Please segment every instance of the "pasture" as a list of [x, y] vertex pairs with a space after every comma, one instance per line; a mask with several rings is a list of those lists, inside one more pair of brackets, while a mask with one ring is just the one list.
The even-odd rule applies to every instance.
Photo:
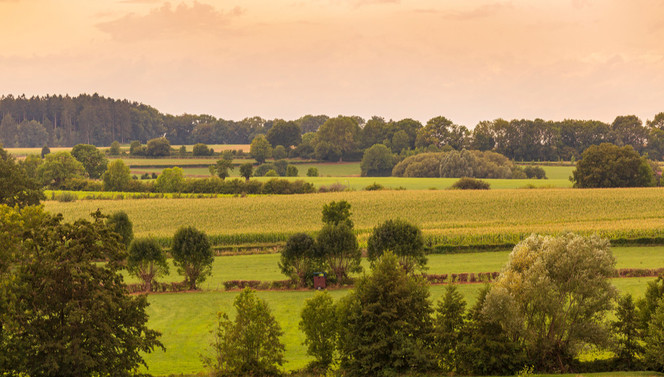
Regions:
[[155, 236], [167, 243], [177, 229], [184, 225], [192, 225], [208, 233], [215, 245], [234, 245], [285, 241], [289, 235], [298, 232], [314, 232], [321, 228], [321, 208], [330, 201], [347, 200], [352, 206], [352, 218], [361, 242], [365, 242], [372, 228], [389, 219], [401, 218], [417, 224], [432, 245], [449, 245], [453, 246], [514, 244], [531, 233], [557, 234], [570, 231], [585, 234], [597, 234], [612, 239], [623, 239], [664, 237], [664, 196], [661, 188], [640, 188], [636, 189], [586, 189], [582, 190], [560, 189], [468, 191], [446, 190], [394, 190], [371, 192], [341, 192], [297, 195], [182, 199], [100, 200], [87, 200], [65, 203], [53, 201], [45, 201], [45, 208], [49, 211], [63, 214], [68, 221], [87, 216], [98, 208], [107, 213], [121, 210], [126, 212], [134, 224], [134, 230], [137, 237]]

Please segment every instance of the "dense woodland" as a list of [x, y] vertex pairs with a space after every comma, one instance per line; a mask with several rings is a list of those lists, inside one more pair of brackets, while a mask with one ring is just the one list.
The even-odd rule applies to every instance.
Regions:
[[[633, 115], [617, 116], [612, 123], [590, 120], [568, 120], [558, 121], [516, 119], [509, 121], [501, 119], [480, 122], [471, 130], [442, 116], [433, 118], [424, 124], [412, 119], [388, 120], [378, 117], [365, 120], [357, 116], [330, 118], [325, 115], [306, 115], [294, 121], [272, 120], [253, 117], [238, 121], [219, 119], [209, 115], [170, 115], [144, 104], [94, 95], [83, 94], [76, 97], [62, 96], [31, 97], [6, 95], [0, 98], [0, 143], [7, 147], [71, 146], [82, 143], [108, 147], [114, 140], [125, 144], [135, 140], [144, 143], [153, 138], [165, 136], [172, 144], [248, 144], [258, 135], [265, 134], [272, 145], [294, 146], [295, 155], [326, 160], [359, 160], [364, 150], [378, 143], [386, 145], [395, 153], [416, 149], [431, 151], [450, 149], [492, 150], [516, 161], [550, 161], [578, 159], [587, 147], [607, 142], [621, 146], [630, 145], [641, 154], [648, 153], [650, 158], [660, 160], [664, 155], [664, 112], [645, 122]], [[278, 124], [281, 132], [269, 131]]]

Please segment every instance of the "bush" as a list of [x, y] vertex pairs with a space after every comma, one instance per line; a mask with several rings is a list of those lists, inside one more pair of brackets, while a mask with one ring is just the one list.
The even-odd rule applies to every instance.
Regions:
[[267, 171], [265, 175], [267, 177], [278, 177], [279, 175], [274, 169], [270, 169], [272, 170]]
[[318, 169], [315, 167], [309, 167], [307, 171], [307, 176], [310, 177], [318, 177], [319, 175]]
[[284, 146], [280, 145], [278, 145], [273, 149], [272, 156], [275, 160], [279, 160], [284, 159], [288, 156], [287, 152]]
[[452, 189], [469, 190], [487, 190], [490, 188], [490, 184], [484, 181], [478, 179], [470, 178], [462, 178], [455, 182], [451, 187]]
[[78, 197], [75, 193], [67, 192], [61, 192], [63, 193], [56, 194], [54, 195], [54, 199], [59, 202], [75, 202], [78, 198]]
[[146, 148], [145, 155], [155, 157], [164, 157], [170, 155], [170, 142], [164, 137], [160, 138], [157, 138], [149, 140]]
[[116, 156], [120, 155], [121, 151], [120, 144], [118, 141], [113, 141], [110, 146], [109, 151], [109, 155]]
[[211, 148], [207, 148], [209, 147], [205, 144], [201, 143], [198, 143], [193, 146], [193, 156], [211, 156], [214, 154], [214, 150]]
[[205, 364], [212, 369], [214, 376], [276, 376], [280, 375], [278, 367], [283, 364], [283, 356], [285, 348], [279, 339], [283, 334], [280, 327], [266, 302], [256, 296], [254, 291], [248, 288], [242, 291], [236, 298], [234, 302], [236, 313], [235, 319], [231, 321], [226, 313], [220, 313], [212, 347], [213, 356], [204, 358]]
[[198, 284], [204, 281], [211, 273], [212, 264], [214, 261], [212, 250], [208, 237], [205, 233], [190, 226], [188, 227], [182, 227], [174, 234], [171, 252], [173, 259], [173, 263], [178, 269], [178, 273], [185, 276], [185, 280], [191, 290], [196, 290]]
[[384, 189], [384, 186], [375, 182], [374, 183], [370, 185], [365, 187], [366, 192], [367, 191], [371, 191], [382, 190]]
[[607, 143], [588, 147], [582, 154], [582, 158], [576, 164], [576, 168], [573, 173], [574, 187], [583, 188], [616, 187], [641, 187], [654, 186], [655, 182], [653, 171], [646, 158], [642, 157], [630, 146], [620, 147]]
[[274, 170], [276, 174], [276, 169], [273, 163], [266, 163], [260, 165], [256, 168], [254, 172], [254, 176], [260, 177], [261, 176], [265, 176], [270, 170]]
[[544, 169], [542, 167], [538, 166], [528, 166], [523, 169], [523, 170], [526, 175], [527, 178], [532, 179], [532, 178], [539, 179], [546, 179], [546, 173]]
[[291, 177], [297, 177], [298, 175], [298, 170], [296, 166], [292, 165], [288, 165], [287, 168], [286, 172], [286, 176]]

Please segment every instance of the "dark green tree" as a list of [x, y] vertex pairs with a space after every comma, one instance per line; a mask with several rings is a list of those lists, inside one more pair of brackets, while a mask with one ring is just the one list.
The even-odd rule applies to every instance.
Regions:
[[107, 168], [108, 160], [105, 156], [96, 146], [87, 144], [77, 144], [72, 148], [71, 155], [77, 160], [82, 163], [88, 176], [92, 179], [96, 179], [100, 178]]
[[197, 284], [202, 283], [211, 273], [212, 266], [214, 259], [209, 240], [205, 233], [189, 226], [187, 227], [182, 227], [174, 234], [171, 252], [173, 259], [173, 263], [178, 269], [178, 273], [185, 276], [185, 281], [191, 290], [197, 290]]
[[120, 242], [124, 244], [128, 248], [134, 238], [133, 228], [133, 224], [126, 213], [127, 212], [122, 211], [118, 211], [113, 213], [108, 217], [107, 222], [110, 229], [120, 235]]
[[105, 191], [125, 191], [128, 187], [131, 180], [131, 173], [129, 167], [120, 159], [116, 159], [109, 163], [107, 169], [102, 176], [103, 187]]
[[148, 141], [145, 154], [152, 157], [161, 157], [170, 156], [170, 152], [171, 146], [169, 140], [164, 137], [159, 138], [155, 138]]
[[315, 372], [320, 372], [324, 373], [334, 361], [337, 341], [337, 323], [336, 312], [333, 300], [327, 291], [319, 291], [311, 298], [306, 300], [301, 313], [301, 320], [299, 324], [299, 328], [305, 335], [305, 339], [304, 343], [307, 347], [307, 354], [315, 358], [315, 361], [309, 364], [309, 369]]
[[615, 313], [616, 319], [613, 323], [613, 329], [617, 339], [617, 358], [619, 364], [628, 370], [633, 370], [644, 351], [644, 349], [640, 342], [641, 338], [639, 330], [639, 319], [637, 309], [631, 294], [624, 294], [618, 301], [618, 305]]
[[347, 223], [341, 223], [337, 225], [329, 224], [324, 226], [318, 234], [316, 240], [316, 257], [324, 262], [334, 276], [338, 284], [346, 283], [349, 279], [349, 273], [361, 271], [361, 252], [358, 246], [357, 237]]
[[370, 261], [374, 262], [387, 251], [391, 251], [396, 255], [400, 262], [408, 271], [412, 271], [417, 267], [423, 268], [426, 264], [427, 260], [424, 249], [424, 242], [421, 230], [416, 226], [404, 220], [398, 219], [387, 221], [374, 228], [367, 242], [367, 247], [368, 257]]
[[356, 120], [351, 117], [340, 116], [328, 119], [318, 130], [314, 142], [317, 158], [322, 158], [328, 160], [341, 159], [345, 156], [357, 148], [356, 142], [357, 136], [360, 132], [360, 128]]
[[606, 142], [599, 145], [591, 146], [583, 152], [581, 160], [577, 161], [576, 168], [573, 173], [574, 186], [581, 188], [620, 187], [640, 187], [653, 186], [655, 182], [652, 169], [645, 158], [641, 157], [631, 146], [620, 147]]
[[322, 220], [324, 224], [337, 225], [344, 223], [348, 225], [351, 229], [354, 224], [350, 218], [351, 214], [350, 210], [351, 206], [346, 200], [342, 200], [340, 201], [333, 201], [328, 204], [324, 204], [322, 211]]
[[459, 354], [459, 349], [464, 331], [465, 321], [465, 312], [466, 302], [458, 291], [456, 286], [448, 283], [442, 300], [438, 302], [434, 324], [434, 352], [438, 357], [439, 366], [446, 372], [451, 373], [460, 373], [459, 366], [460, 361]]
[[50, 154], [51, 152], [49, 147], [45, 144], [42, 148], [40, 154], [41, 158], [44, 159], [46, 155]]
[[245, 163], [240, 166], [240, 176], [244, 177], [247, 182], [250, 178], [253, 174], [253, 164], [249, 163]]
[[219, 159], [215, 165], [210, 165], [210, 173], [215, 174], [223, 180], [224, 179], [230, 176], [229, 170], [234, 170], [234, 166], [232, 164], [232, 160], [222, 159]]
[[295, 165], [289, 164], [287, 167], [286, 172], [286, 176], [291, 177], [297, 177], [299, 172], [298, 171], [297, 167]]
[[11, 207], [16, 206], [22, 207], [39, 204], [40, 200], [44, 200], [44, 195], [41, 190], [41, 186], [37, 180], [29, 177], [24, 168], [17, 163], [14, 157], [0, 146], [0, 204], [5, 204]]
[[289, 237], [285, 247], [281, 252], [279, 267], [283, 273], [295, 282], [301, 287], [307, 286], [307, 279], [311, 276], [312, 270], [315, 264], [315, 242], [312, 237], [304, 233], [298, 233]]
[[121, 153], [121, 146], [119, 142], [117, 141], [113, 141], [110, 146], [109, 151], [109, 155], [114, 156], [119, 156]]
[[278, 120], [274, 124], [267, 133], [266, 137], [272, 146], [273, 147], [280, 145], [287, 149], [292, 146], [296, 146], [302, 142], [301, 136], [302, 132], [300, 127], [295, 122]]
[[61, 152], [52, 153], [46, 156], [43, 164], [38, 167], [37, 172], [38, 178], [43, 184], [52, 188], [60, 188], [68, 180], [75, 178], [82, 178], [85, 173], [85, 167], [68, 152], [64, 151], [59, 151]]
[[214, 154], [214, 149], [210, 148], [205, 144], [201, 143], [198, 143], [193, 146], [193, 153], [192, 151], [193, 156], [210, 156]]
[[657, 371], [664, 371], [664, 305], [660, 303], [660, 304], [652, 315], [648, 324], [647, 332], [644, 340], [645, 342], [645, 361], [648, 368]]
[[428, 347], [430, 343], [433, 329], [431, 315], [433, 311], [430, 303], [428, 285], [422, 278], [409, 274], [400, 266], [396, 257], [392, 253], [387, 253], [376, 262], [370, 274], [359, 279], [352, 291], [337, 304], [339, 340], [340, 368], [347, 376], [388, 376], [430, 369], [432, 357]]
[[[8, 284], [10, 302], [0, 314], [2, 328], [0, 354], [9, 357], [0, 359], [0, 368], [8, 375], [43, 376], [133, 376], [140, 365], [145, 365], [142, 355], [162, 346], [158, 339], [159, 334], [147, 327], [148, 317], [145, 311], [148, 305], [146, 296], [128, 296], [121, 272], [125, 254], [116, 234], [106, 226], [99, 211], [93, 216], [93, 221], [79, 220], [73, 223], [63, 223], [61, 215], [53, 216], [46, 214], [37, 222], [25, 226], [20, 256]], [[96, 263], [104, 259], [107, 263]]]
[[361, 167], [361, 176], [390, 176], [395, 163], [391, 150], [382, 144], [375, 144], [365, 151], [360, 165]]
[[258, 135], [252, 140], [250, 148], [250, 153], [253, 158], [260, 164], [264, 163], [266, 159], [267, 159], [272, 157], [272, 148], [269, 142], [264, 135]]
[[213, 376], [254, 376], [258, 377], [277, 376], [281, 374], [278, 368], [283, 364], [285, 348], [279, 338], [284, 334], [266, 302], [256, 296], [254, 291], [248, 288], [238, 295], [233, 303], [237, 314], [232, 322], [226, 313], [218, 313], [218, 325], [214, 333], [215, 337], [212, 345], [212, 355], [202, 359], [211, 370]]
[[152, 292], [152, 283], [159, 277], [167, 275], [169, 270], [168, 264], [164, 253], [161, 246], [157, 240], [152, 238], [144, 238], [142, 239], [136, 239], [132, 241], [129, 247], [127, 261], [127, 267], [129, 272], [136, 277], [143, 281], [145, 292]]
[[288, 157], [288, 153], [285, 148], [281, 145], [276, 145], [278, 146], [274, 147], [272, 155], [275, 160], [279, 160], [284, 159]]

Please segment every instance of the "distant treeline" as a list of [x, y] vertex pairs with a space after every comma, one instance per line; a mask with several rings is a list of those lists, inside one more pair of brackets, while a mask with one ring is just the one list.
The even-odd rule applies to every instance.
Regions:
[[[660, 160], [664, 155], [664, 113], [657, 114], [644, 125], [643, 121], [634, 115], [617, 116], [612, 123], [590, 120], [571, 120], [556, 121], [516, 119], [509, 121], [501, 119], [479, 122], [472, 131], [464, 125], [458, 125], [443, 116], [432, 118], [425, 125], [413, 119], [392, 120], [376, 117], [366, 120], [358, 116], [331, 118], [325, 115], [307, 115], [292, 121], [277, 119], [269, 120], [253, 117], [237, 121], [220, 119], [209, 115], [168, 115], [141, 103], [112, 99], [97, 95], [82, 94], [76, 97], [60, 96], [30, 97], [0, 96], [0, 143], [7, 147], [71, 146], [82, 143], [108, 147], [114, 140], [125, 144], [136, 140], [144, 143], [153, 138], [164, 136], [173, 144], [249, 144], [257, 135], [266, 134], [274, 147], [286, 140], [297, 150], [297, 156], [329, 160], [361, 158], [363, 151], [375, 144], [384, 144], [395, 153], [404, 153], [412, 150], [427, 151], [474, 149], [483, 151], [492, 150], [517, 161], [551, 161], [577, 159], [587, 147], [607, 142], [619, 145], [630, 145], [641, 154], [648, 153], [650, 158]], [[279, 123], [283, 132], [269, 134], [270, 130]], [[296, 128], [303, 137], [293, 137], [287, 133]], [[322, 129], [322, 135], [319, 129], [326, 123], [332, 123]]]

